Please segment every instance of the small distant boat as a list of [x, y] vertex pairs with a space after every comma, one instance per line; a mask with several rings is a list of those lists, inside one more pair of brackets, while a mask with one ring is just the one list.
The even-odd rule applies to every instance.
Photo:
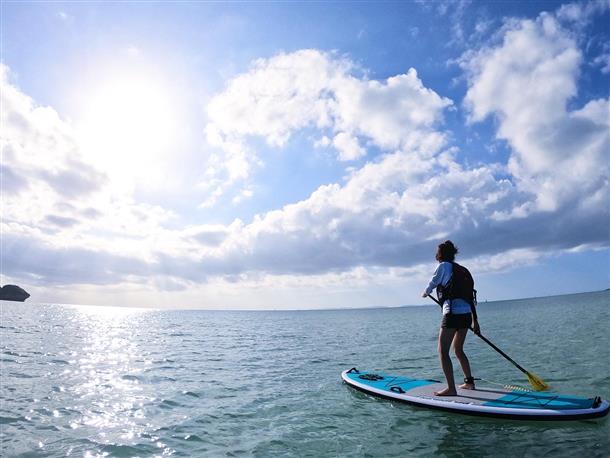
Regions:
[[31, 295], [22, 288], [16, 285], [7, 284], [3, 286], [0, 290], [0, 300], [13, 301], [24, 302]]

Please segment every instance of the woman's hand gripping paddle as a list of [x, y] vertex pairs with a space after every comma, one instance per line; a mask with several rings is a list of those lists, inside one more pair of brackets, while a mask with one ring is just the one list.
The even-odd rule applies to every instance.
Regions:
[[[517, 363], [505, 353], [485, 337], [479, 332], [475, 332], [471, 326], [470, 328], [473, 332], [485, 342], [489, 345], [500, 354], [514, 365], [528, 377], [528, 381], [535, 391], [543, 391], [548, 389], [549, 385], [542, 380], [541, 378], [530, 372], [525, 369]], [[440, 306], [442, 307], [442, 304], [434, 297], [428, 294], [427, 296], [429, 297]]]

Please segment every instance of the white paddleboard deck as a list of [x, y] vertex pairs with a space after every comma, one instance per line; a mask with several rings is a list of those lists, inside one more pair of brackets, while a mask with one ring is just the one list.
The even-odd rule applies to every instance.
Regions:
[[446, 384], [433, 380], [416, 379], [398, 375], [385, 374], [377, 372], [363, 371], [353, 368], [342, 372], [342, 378], [349, 386], [366, 393], [384, 398], [429, 408], [471, 415], [522, 420], [572, 420], [604, 417], [610, 410], [610, 403], [598, 397], [586, 398], [547, 392], [533, 392], [525, 390], [509, 390], [476, 386], [475, 390], [458, 390], [458, 396], [435, 396], [434, 392], [445, 388]]

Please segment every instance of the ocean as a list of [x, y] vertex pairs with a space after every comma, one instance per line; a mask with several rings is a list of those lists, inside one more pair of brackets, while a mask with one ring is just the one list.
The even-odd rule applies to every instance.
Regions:
[[[163, 310], [0, 302], [0, 371], [0, 453], [3, 457], [84, 456], [292, 457], [531, 456], [559, 456], [606, 457], [610, 455], [610, 419], [560, 423], [504, 421], [433, 411], [377, 399], [352, 390], [341, 382], [340, 371], [353, 367], [418, 377], [443, 379], [435, 347], [441, 315], [437, 306], [317, 311], [231, 311]], [[482, 333], [522, 365], [548, 382], [554, 391], [582, 396], [610, 398], [610, 291], [478, 304]], [[464, 346], [479, 384], [491, 383], [528, 385], [525, 376], [472, 333]], [[456, 379], [463, 377], [454, 357]]]

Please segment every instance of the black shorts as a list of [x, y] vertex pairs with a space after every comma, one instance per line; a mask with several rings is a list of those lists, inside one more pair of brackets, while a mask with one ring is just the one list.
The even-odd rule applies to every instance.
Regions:
[[471, 313], [459, 314], [453, 314], [449, 313], [444, 315], [441, 324], [441, 328], [464, 329], [469, 329], [472, 323], [472, 318]]

